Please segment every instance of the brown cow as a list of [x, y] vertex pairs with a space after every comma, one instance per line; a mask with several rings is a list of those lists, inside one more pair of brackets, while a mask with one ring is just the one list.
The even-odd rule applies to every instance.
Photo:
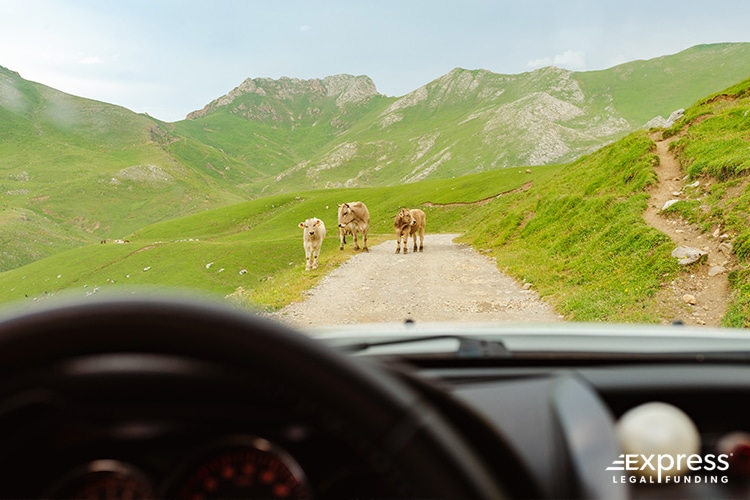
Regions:
[[[402, 239], [403, 241], [403, 250], [406, 254], [409, 235], [413, 237], [413, 251], [423, 251], [423, 244], [426, 221], [426, 215], [421, 209], [401, 209], [394, 220], [394, 227], [396, 231], [397, 239], [397, 246], [396, 253], [400, 253]], [[417, 235], [420, 239], [420, 243], [417, 247]]]
[[368, 252], [367, 241], [367, 236], [369, 228], [370, 217], [369, 212], [365, 204], [359, 201], [338, 205], [338, 225], [340, 232], [340, 249], [342, 251], [346, 242], [345, 237], [347, 233], [352, 233], [354, 241], [354, 250], [359, 250], [358, 237], [358, 233], [362, 233], [363, 241], [363, 250]]
[[401, 252], [401, 244], [403, 239], [404, 254], [408, 252], [408, 240], [412, 226], [415, 222], [409, 209], [401, 209], [394, 219], [394, 226], [397, 238], [397, 245], [396, 252], [397, 254]]
[[303, 222], [299, 223], [299, 227], [303, 229], [303, 244], [306, 256], [306, 270], [317, 269], [318, 265], [318, 259], [323, 240], [326, 233], [326, 229], [323, 221], [317, 218], [308, 218]]

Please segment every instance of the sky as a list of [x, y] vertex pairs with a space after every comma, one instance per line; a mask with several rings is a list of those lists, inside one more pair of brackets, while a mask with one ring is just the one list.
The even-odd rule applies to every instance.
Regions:
[[382, 95], [403, 96], [457, 68], [483, 69], [502, 74], [518, 74], [549, 65], [579, 71], [605, 69], [625, 62], [673, 54], [698, 44], [725, 42], [750, 42], [750, 2], [743, 0], [454, 0], [0, 0], [0, 64], [25, 78], [71, 94], [114, 104], [170, 122], [177, 121], [233, 89], [247, 78], [319, 78], [339, 74], [368, 75]]

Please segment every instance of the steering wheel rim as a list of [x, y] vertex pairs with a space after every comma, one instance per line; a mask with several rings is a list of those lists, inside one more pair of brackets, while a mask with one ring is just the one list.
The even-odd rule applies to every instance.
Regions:
[[281, 390], [288, 390], [325, 410], [325, 418], [337, 418], [357, 435], [354, 445], [398, 494], [439, 498], [501, 498], [505, 496], [496, 478], [455, 429], [418, 393], [396, 378], [362, 359], [356, 362], [297, 332], [263, 318], [219, 304], [182, 298], [111, 298], [59, 304], [13, 314], [0, 320], [0, 381], [0, 397], [13, 389], [12, 374], [24, 371], [41, 372], [53, 364], [80, 357], [116, 354], [162, 354], [248, 371], [249, 375], [262, 373]]

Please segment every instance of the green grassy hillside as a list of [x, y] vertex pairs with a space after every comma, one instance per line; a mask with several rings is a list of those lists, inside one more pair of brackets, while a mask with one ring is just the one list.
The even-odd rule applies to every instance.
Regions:
[[[166, 153], [160, 142], [165, 132], [164, 125], [153, 119], [116, 106], [76, 97], [24, 80], [15, 73], [0, 67], [0, 191], [3, 203], [0, 219], [0, 238], [7, 243], [0, 257], [0, 270], [6, 270], [71, 247], [107, 238], [118, 238], [147, 223], [242, 200], [225, 188], [218, 189], [208, 175], [186, 168]], [[23, 219], [33, 220], [35, 231], [29, 231], [30, 225], [18, 224]]]
[[[375, 241], [392, 238], [391, 217], [400, 206], [421, 206], [428, 213], [428, 232], [464, 232], [463, 241], [494, 257], [500, 270], [530, 283], [568, 319], [581, 321], [668, 322], [657, 296], [680, 273], [687, 272], [670, 255], [674, 245], [667, 236], [646, 225], [642, 216], [648, 200], [647, 187], [656, 181], [654, 144], [645, 131], [638, 132], [567, 165], [501, 170], [442, 180], [433, 180], [393, 187], [319, 190], [273, 196], [153, 224], [132, 233], [127, 244], [95, 244], [63, 253], [0, 275], [0, 301], [35, 300], [63, 292], [83, 295], [128, 285], [187, 288], [226, 297], [248, 306], [274, 310], [290, 302], [353, 253], [338, 251], [335, 224], [336, 203], [361, 199], [370, 206]], [[674, 146], [690, 176], [701, 179], [704, 191], [694, 193], [695, 200], [678, 203], [672, 209], [711, 230], [718, 225], [729, 233], [739, 263], [729, 276], [734, 293], [726, 325], [750, 327], [750, 276], [747, 271], [750, 243], [747, 214], [750, 203], [746, 138], [750, 125], [750, 79], [689, 108], [683, 120], [665, 134], [681, 134]], [[298, 222], [312, 215], [324, 219], [329, 229], [318, 271], [305, 273]]]
[[642, 215], [649, 197], [644, 189], [656, 180], [654, 168], [658, 160], [652, 152], [652, 143], [643, 132], [639, 132], [559, 170], [553, 180], [528, 193], [521, 193], [499, 199], [481, 209], [477, 218], [483, 222], [472, 227], [462, 239], [492, 254], [500, 268], [521, 280], [530, 282], [569, 319], [578, 321], [657, 322], [664, 320], [655, 299], [657, 292], [677, 270], [677, 264], [670, 254], [674, 246], [667, 236], [646, 225]]
[[646, 61], [634, 61], [601, 71], [579, 72], [573, 74], [587, 95], [611, 95], [611, 104], [624, 118], [633, 123], [642, 125], [656, 116], [668, 117], [675, 110], [688, 107], [707, 95], [721, 90], [750, 77], [750, 44], [722, 43], [696, 46], [679, 53]]
[[[653, 167], [658, 163], [653, 143], [644, 132], [637, 132], [560, 170], [548, 185], [536, 185], [534, 191], [501, 198], [484, 207], [473, 220], [483, 220], [467, 233], [464, 240], [491, 252], [500, 267], [520, 279], [530, 281], [569, 319], [592, 321], [643, 321], [672, 320], [661, 316], [656, 294], [678, 273], [690, 273], [689, 269], [679, 268], [669, 254], [674, 245], [662, 234], [644, 224], [642, 217], [649, 196], [643, 191], [655, 178]], [[699, 180], [699, 188], [687, 190], [688, 197], [666, 210], [700, 225], [708, 236], [718, 228], [729, 237], [737, 262], [729, 277], [732, 294], [729, 310], [723, 321], [726, 326], [750, 328], [750, 176], [748, 137], [750, 133], [750, 79], [688, 107], [683, 119], [664, 134], [681, 137], [671, 145], [681, 161], [688, 181]]]

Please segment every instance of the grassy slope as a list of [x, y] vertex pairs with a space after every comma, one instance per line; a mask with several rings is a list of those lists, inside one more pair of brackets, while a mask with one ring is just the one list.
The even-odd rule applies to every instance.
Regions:
[[[106, 238], [119, 238], [147, 223], [238, 201], [242, 198], [224, 185], [218, 188], [208, 173], [182, 168], [161, 146], [159, 132], [168, 136], [164, 124], [120, 107], [69, 95], [23, 79], [16, 74], [0, 68], [0, 97], [7, 99], [0, 108], [0, 184], [3, 205], [0, 214], [0, 239], [5, 244], [0, 259], [0, 270], [6, 270], [75, 246]], [[171, 178], [168, 182], [155, 181], [146, 177], [122, 178], [122, 170], [129, 169], [148, 174], [149, 166], [154, 166]], [[33, 221], [34, 232], [28, 230], [27, 219]]]
[[522, 280], [530, 282], [569, 319], [581, 321], [623, 321], [654, 322], [662, 320], [653, 298], [661, 283], [676, 271], [676, 264], [670, 256], [672, 246], [668, 237], [645, 225], [642, 216], [648, 198], [643, 189], [655, 180], [654, 167], [656, 158], [651, 151], [652, 143], [643, 133], [637, 133], [557, 171], [555, 177], [531, 191], [499, 199], [481, 210], [477, 219], [483, 221], [473, 226], [463, 239], [478, 247], [490, 250], [500, 268]]
[[674, 205], [668, 209], [698, 224], [707, 232], [712, 232], [718, 227], [730, 237], [739, 266], [729, 276], [733, 292], [733, 301], [723, 323], [729, 326], [750, 327], [750, 214], [750, 79], [700, 101], [697, 105], [687, 110], [684, 118], [666, 133], [681, 136], [672, 146], [691, 180], [699, 179], [700, 187], [689, 192], [691, 197]]
[[[606, 91], [612, 94], [612, 104], [629, 121], [641, 125], [658, 115], [666, 118], [675, 110], [686, 107], [708, 94], [730, 86], [750, 76], [750, 43], [723, 43], [696, 46], [674, 55], [661, 57], [647, 61], [636, 61], [620, 65], [606, 70], [574, 73], [587, 95], [596, 95]], [[719, 59], [723, 61], [717, 68], [715, 61]], [[655, 88], [661, 91], [652, 92]]]
[[[659, 317], [659, 306], [653, 299], [657, 290], [670, 282], [678, 267], [670, 255], [673, 245], [664, 235], [646, 226], [641, 216], [648, 198], [642, 189], [654, 180], [653, 166], [658, 160], [652, 152], [653, 143], [642, 133], [635, 133], [560, 170], [552, 182], [538, 188], [534, 195], [520, 194], [498, 200], [484, 208], [476, 219], [483, 220], [467, 233], [465, 240], [479, 247], [491, 250], [501, 268], [520, 279], [531, 281], [567, 318], [588, 321], [651, 321], [672, 319]], [[750, 328], [750, 166], [748, 141], [750, 129], [750, 79], [687, 108], [685, 117], [666, 133], [682, 136], [673, 146], [691, 180], [699, 179], [701, 188], [689, 191], [691, 198], [673, 205], [669, 210], [699, 224], [708, 234], [718, 227], [729, 235], [739, 266], [729, 274], [733, 297], [723, 323], [727, 326]]]

